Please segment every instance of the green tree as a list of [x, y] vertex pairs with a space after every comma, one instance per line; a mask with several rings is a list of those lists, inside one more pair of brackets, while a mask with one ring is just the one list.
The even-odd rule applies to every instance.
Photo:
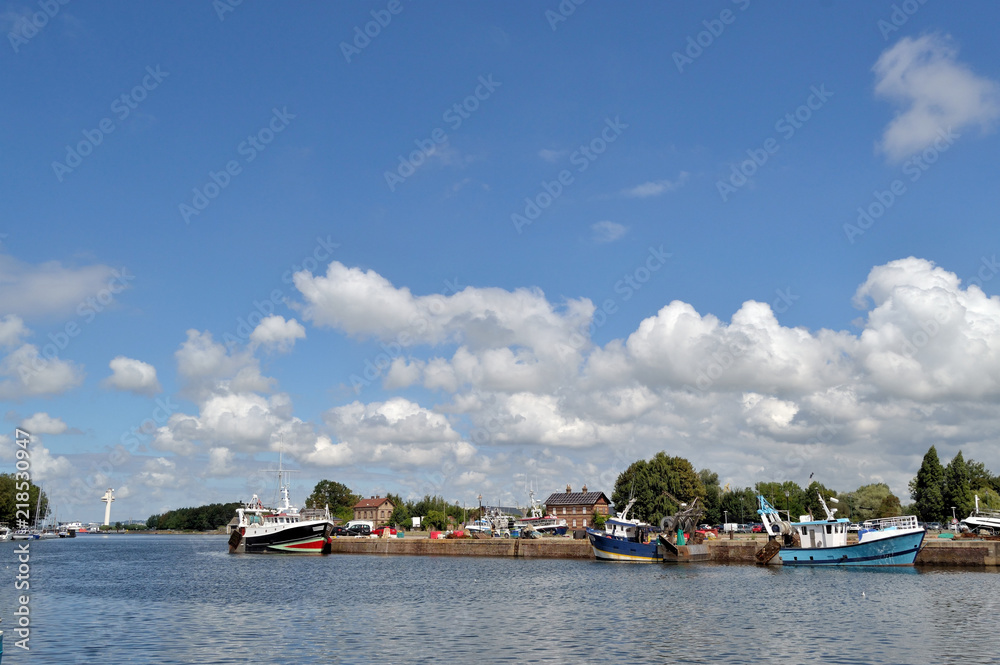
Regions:
[[760, 521], [757, 511], [759, 507], [757, 495], [753, 488], [736, 488], [728, 492], [723, 492], [719, 508], [723, 511], [723, 519], [731, 523], [748, 523]]
[[945, 494], [944, 498], [946, 511], [950, 514], [950, 507], [955, 507], [955, 514], [960, 517], [968, 516], [973, 509], [974, 505], [973, 493], [970, 484], [970, 474], [961, 452], [959, 450], [945, 470]]
[[[841, 505], [845, 507], [845, 515], [853, 522], [860, 523], [877, 517], [881, 507], [886, 499], [893, 496], [891, 491], [886, 483], [875, 483], [862, 486], [855, 491], [844, 494], [840, 497]], [[895, 504], [899, 504], [898, 497]]]
[[236, 502], [224, 504], [210, 504], [202, 506], [176, 509], [162, 514], [150, 516], [146, 521], [147, 527], [155, 529], [163, 529], [195, 531], [208, 531], [224, 528], [235, 515], [235, 510], [243, 505]]
[[424, 517], [422, 523], [424, 530], [443, 530], [446, 525], [446, 516], [441, 510], [430, 509]]
[[970, 459], [965, 460], [970, 487], [974, 489], [985, 487], [990, 487], [995, 478], [992, 474], [986, 467], [984, 463]]
[[648, 461], [637, 460], [618, 476], [612, 496], [612, 501], [618, 511], [623, 509], [633, 495], [636, 500], [633, 510], [635, 516], [648, 522], [655, 523], [665, 516], [674, 514], [679, 507], [670, 495], [682, 502], [689, 503], [696, 498], [704, 500], [705, 490], [701, 480], [688, 460], [684, 458], [667, 456], [665, 452], [661, 451]]
[[[830, 501], [830, 497], [839, 499], [836, 492], [826, 487], [817, 481], [813, 481], [803, 492], [804, 500], [804, 506], [806, 513], [813, 515], [815, 519], [826, 519], [826, 515], [820, 503], [819, 496], [821, 495], [831, 510], [836, 509], [838, 513], [842, 513], [846, 510], [840, 507], [837, 503]], [[836, 515], [839, 517], [844, 515]]]
[[399, 504], [396, 504], [389, 521], [391, 525], [397, 525], [410, 529], [412, 522], [411, 520], [412, 516], [406, 503], [401, 500]]
[[[755, 485], [756, 494], [763, 495], [773, 507], [783, 514], [787, 510], [793, 521], [808, 511], [806, 494], [798, 484], [792, 481], [786, 481], [782, 483], [772, 482], [760, 482]], [[760, 521], [759, 516], [754, 516], [752, 521]], [[815, 497], [812, 502], [816, 502]]]
[[305, 502], [306, 508], [323, 508], [328, 505], [332, 513], [344, 508], [350, 509], [362, 498], [345, 485], [338, 482], [324, 479], [318, 482], [314, 489]]
[[719, 479], [718, 474], [707, 469], [702, 469], [698, 473], [700, 479], [705, 489], [705, 494], [704, 503], [705, 511], [704, 521], [711, 524], [721, 523], [723, 516], [721, 509], [722, 489], [719, 483]]
[[[18, 504], [23, 506], [19, 509], [27, 512], [28, 517], [27, 522], [29, 526], [40, 526], [35, 523], [36, 509], [39, 521], [44, 521], [49, 513], [48, 497], [38, 486], [29, 481], [16, 479], [15, 473], [9, 474], [0, 474], [0, 521], [17, 528], [19, 518], [24, 520], [24, 512], [17, 516]], [[42, 496], [39, 509], [39, 496]]]
[[592, 516], [592, 524], [595, 529], [603, 529], [608, 518], [608, 516], [600, 513], [595, 509], [595, 510]]
[[899, 499], [894, 495], [890, 494], [884, 498], [879, 507], [876, 514], [876, 517], [881, 518], [901, 516], [902, 512], [902, 508]]
[[950, 508], [946, 512], [944, 495], [945, 489], [945, 471], [939, 460], [936, 448], [932, 445], [924, 457], [917, 475], [910, 483], [911, 497], [914, 501], [918, 517], [921, 521], [928, 522], [944, 521], [946, 517], [950, 519]]

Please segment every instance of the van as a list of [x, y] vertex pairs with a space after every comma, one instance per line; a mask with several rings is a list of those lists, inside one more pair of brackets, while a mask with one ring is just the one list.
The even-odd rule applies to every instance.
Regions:
[[345, 525], [348, 530], [353, 532], [358, 536], [370, 537], [375, 524], [371, 521], [365, 520], [351, 520]]

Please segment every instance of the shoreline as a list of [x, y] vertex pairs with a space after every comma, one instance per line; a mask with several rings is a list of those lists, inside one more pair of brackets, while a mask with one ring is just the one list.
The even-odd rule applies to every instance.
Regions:
[[[563, 537], [535, 539], [431, 539], [426, 532], [410, 533], [402, 538], [371, 538], [333, 537], [331, 544], [331, 554], [369, 554], [403, 556], [470, 556], [596, 560], [588, 540]], [[977, 567], [990, 568], [1000, 566], [1000, 540], [984, 540], [975, 538], [942, 539], [938, 538], [926, 538], [914, 565], [937, 567]], [[710, 562], [757, 565], [755, 555], [766, 543], [766, 536], [747, 537], [742, 538], [706, 540]], [[78, 538], [100, 535], [130, 536], [135, 535], [226, 537], [225, 532], [140, 531], [116, 532], [78, 533]]]

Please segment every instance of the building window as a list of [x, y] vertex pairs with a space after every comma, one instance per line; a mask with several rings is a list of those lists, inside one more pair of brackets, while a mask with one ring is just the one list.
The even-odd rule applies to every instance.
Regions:
[[575, 528], [577, 525], [577, 520], [574, 518], [572, 521], [572, 526]]
[[565, 505], [562, 509], [564, 516], [566, 513], [566, 508]]
[[587, 520], [585, 517], [583, 520], [583, 527], [586, 528], [587, 526]]

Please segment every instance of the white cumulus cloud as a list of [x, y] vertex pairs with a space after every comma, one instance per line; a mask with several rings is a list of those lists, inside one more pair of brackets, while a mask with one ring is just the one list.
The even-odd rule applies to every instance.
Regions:
[[155, 367], [145, 362], [123, 356], [118, 356], [110, 361], [109, 366], [113, 373], [101, 383], [106, 387], [148, 396], [158, 394], [161, 390]]
[[873, 69], [876, 75], [875, 93], [895, 103], [901, 109], [885, 130], [880, 146], [891, 161], [900, 161], [932, 145], [942, 134], [975, 125], [988, 129], [1000, 115], [1000, 87], [996, 82], [975, 74], [967, 65], [958, 61], [958, 52], [949, 39], [938, 34], [928, 34], [917, 38], [905, 37], [881, 54]]

